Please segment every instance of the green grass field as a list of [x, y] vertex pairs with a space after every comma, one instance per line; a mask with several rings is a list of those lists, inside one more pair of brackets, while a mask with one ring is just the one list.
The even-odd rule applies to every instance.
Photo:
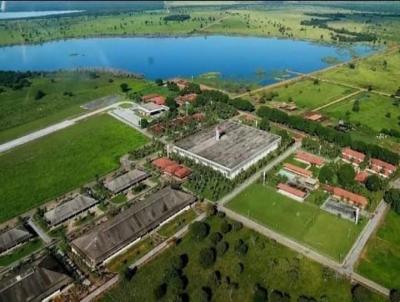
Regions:
[[[109, 302], [142, 301], [157, 301], [153, 292], [156, 287], [162, 283], [165, 270], [171, 266], [173, 256], [188, 254], [188, 265], [183, 269], [183, 273], [187, 278], [188, 282], [184, 292], [188, 294], [190, 301], [200, 301], [200, 294], [202, 286], [209, 286], [212, 292], [212, 301], [253, 301], [253, 292], [256, 282], [268, 289], [269, 294], [274, 289], [286, 292], [291, 295], [291, 301], [297, 301], [300, 295], [310, 296], [322, 301], [330, 301], [351, 302], [351, 284], [340, 276], [336, 275], [331, 271], [293, 251], [286, 248], [246, 228], [236, 231], [232, 231], [223, 235], [223, 239], [229, 244], [229, 249], [224, 255], [218, 256], [215, 264], [209, 268], [202, 268], [199, 263], [199, 253], [202, 248], [212, 246], [209, 237], [199, 241], [188, 235], [177, 245], [165, 251], [152, 261], [139, 269], [131, 281], [123, 280], [115, 287], [105, 294], [101, 301]], [[234, 246], [238, 239], [242, 239], [248, 246], [248, 251], [246, 255], [240, 255], [234, 250]], [[211, 225], [211, 232], [219, 231], [222, 219], [217, 217], [212, 217], [205, 220]], [[218, 286], [210, 277], [212, 273], [217, 270], [221, 272], [222, 278], [222, 284]], [[173, 291], [167, 288], [167, 295], [161, 301], [172, 301], [174, 296]], [[382, 297], [371, 294], [369, 302], [386, 301]], [[240, 262], [243, 266], [243, 272], [237, 269]], [[228, 276], [230, 280], [230, 285], [225, 281]], [[231, 286], [236, 282], [238, 286]]]
[[366, 222], [363, 222], [358, 225], [330, 214], [320, 209], [314, 204], [308, 202], [300, 203], [282, 195], [276, 192], [274, 188], [257, 184], [253, 184], [227, 204], [229, 208], [273, 229], [310, 247], [338, 261], [342, 261], [354, 242]]
[[[329, 103], [339, 98], [354, 92], [354, 90], [342, 86], [324, 82], [320, 82], [319, 84], [313, 84], [313, 81], [309, 80], [302, 80], [304, 81], [299, 81], [285, 87], [285, 86], [272, 90], [280, 95], [273, 99], [274, 101], [289, 102], [290, 100], [294, 101], [299, 108], [304, 109], [315, 109], [321, 106]], [[260, 95], [261, 95], [268, 92], [261, 92]]]
[[388, 288], [400, 288], [400, 235], [400, 216], [393, 211], [390, 211], [386, 217], [385, 221], [376, 234], [368, 243], [357, 268], [358, 272], [368, 278]]
[[[18, 90], [13, 90], [10, 88], [6, 88], [4, 93], [0, 93], [0, 143], [19, 137], [28, 133], [45, 127], [70, 117], [86, 111], [79, 106], [103, 96], [119, 94], [121, 90], [119, 85], [124, 82], [128, 84], [134, 91], [146, 91], [158, 88], [155, 84], [144, 80], [138, 80], [130, 78], [116, 77], [111, 74], [103, 73], [99, 73], [97, 78], [90, 77], [89, 73], [67, 72], [62, 72], [58, 73], [50, 73], [43, 76], [39, 76], [32, 78], [32, 86]], [[38, 101], [34, 99], [35, 95], [38, 90], [42, 90], [47, 95]], [[64, 92], [72, 92], [73, 96], [64, 95]], [[108, 81], [112, 78], [112, 82]]]
[[400, 51], [396, 49], [384, 53], [374, 55], [361, 60], [355, 63], [355, 68], [353, 69], [346, 65], [320, 74], [321, 77], [343, 83], [350, 84], [365, 88], [371, 85], [373, 89], [385, 92], [393, 95], [400, 87], [398, 79], [400, 75]]
[[[371, 131], [378, 134], [383, 128], [400, 130], [399, 118], [400, 116], [400, 107], [396, 105], [392, 98], [384, 96], [369, 93], [360, 95], [352, 99], [341, 102], [325, 108], [322, 112], [337, 119], [347, 120], [357, 125], [361, 125], [358, 127], [363, 133], [371, 134]], [[359, 100], [359, 111], [357, 112], [352, 111], [355, 100]]]
[[107, 115], [101, 115], [84, 121], [75, 125], [14, 149], [9, 152], [0, 155], [0, 177], [2, 181], [0, 189], [2, 211], [0, 213], [0, 223], [22, 213], [64, 193], [79, 187], [89, 181], [95, 179], [95, 175], [102, 175], [119, 167], [119, 157], [129, 151], [146, 143], [148, 139], [138, 132]]
[[27, 256], [40, 249], [43, 245], [40, 239], [37, 238], [12, 251], [12, 253], [0, 256], [0, 267], [4, 267], [9, 265]]

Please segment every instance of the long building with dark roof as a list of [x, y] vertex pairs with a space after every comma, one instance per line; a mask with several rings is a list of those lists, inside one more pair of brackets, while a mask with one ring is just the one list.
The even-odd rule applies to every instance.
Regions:
[[109, 181], [104, 184], [106, 188], [112, 192], [114, 194], [116, 194], [142, 181], [149, 177], [149, 175], [147, 172], [136, 169], [133, 170], [128, 172], [113, 179], [113, 180]]
[[42, 301], [58, 293], [73, 281], [71, 277], [66, 272], [64, 269], [56, 260], [49, 256], [47, 256], [39, 262], [39, 264], [23, 272], [6, 279], [0, 280], [0, 302], [37, 302]]
[[0, 254], [4, 253], [13, 248], [25, 242], [30, 239], [33, 235], [27, 230], [22, 226], [18, 226], [18, 227], [13, 228], [3, 232], [0, 235]]
[[193, 195], [167, 187], [149, 196], [143, 201], [137, 203], [105, 223], [101, 225], [91, 232], [83, 235], [72, 242], [72, 249], [76, 254], [80, 255], [91, 268], [98, 266], [118, 252], [156, 227], [164, 221], [197, 200]]

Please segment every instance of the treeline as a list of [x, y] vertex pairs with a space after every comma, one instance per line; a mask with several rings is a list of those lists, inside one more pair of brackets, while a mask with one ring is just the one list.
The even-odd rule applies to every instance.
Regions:
[[219, 91], [215, 90], [208, 90], [204, 91], [197, 97], [195, 102], [195, 106], [203, 106], [212, 102], [216, 102], [228, 104], [238, 110], [251, 112], [255, 110], [254, 105], [250, 102], [248, 100], [240, 99], [230, 99], [228, 95]]
[[191, 16], [187, 14], [174, 14], [176, 15], [171, 15], [164, 17], [164, 21], [183, 21], [187, 20], [191, 18]]
[[357, 32], [351, 31], [344, 28], [340, 29], [328, 26], [327, 22], [338, 21], [345, 17], [345, 15], [340, 13], [334, 14], [310, 14], [313, 16], [325, 18], [325, 19], [316, 18], [312, 18], [309, 20], [304, 20], [300, 22], [301, 25], [308, 26], [318, 27], [323, 29], [327, 29], [337, 34], [336, 35], [332, 34], [332, 39], [338, 40], [342, 42], [360, 42], [362, 41], [373, 42], [377, 40], [377, 36], [373, 33]]
[[0, 72], [0, 86], [11, 88], [15, 90], [21, 89], [21, 88], [25, 87], [29, 87], [31, 84], [29, 78], [38, 74], [29, 71], [27, 72], [2, 71], [0, 71]]
[[388, 135], [393, 137], [400, 138], [400, 131], [399, 131], [395, 129], [389, 129], [383, 128], [381, 131], [381, 133]]
[[291, 116], [284, 112], [279, 110], [263, 106], [258, 109], [257, 115], [263, 118], [267, 118], [271, 121], [287, 125], [288, 127], [296, 129], [318, 137], [331, 143], [336, 144], [341, 147], [349, 146], [353, 149], [367, 154], [371, 157], [377, 158], [395, 165], [399, 163], [400, 156], [396, 153], [373, 144], [368, 144], [364, 142], [352, 139], [351, 134], [340, 132], [332, 128], [322, 126], [320, 123], [307, 120], [299, 116]]

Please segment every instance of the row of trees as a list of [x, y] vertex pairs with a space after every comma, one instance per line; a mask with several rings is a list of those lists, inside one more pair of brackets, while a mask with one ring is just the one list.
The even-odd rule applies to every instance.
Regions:
[[332, 128], [326, 127], [317, 122], [310, 121], [298, 116], [291, 116], [284, 112], [277, 109], [262, 106], [257, 110], [258, 117], [267, 118], [271, 121], [287, 125], [289, 127], [306, 132], [311, 135], [317, 136], [326, 141], [337, 145], [341, 147], [350, 146], [351, 148], [375, 158], [397, 165], [399, 162], [400, 156], [396, 153], [373, 144], [368, 144], [364, 142], [353, 139], [349, 133], [342, 133]]
[[207, 91], [203, 91], [200, 95], [198, 95], [195, 102], [195, 106], [203, 106], [207, 104], [214, 103], [223, 103], [231, 106], [238, 110], [247, 111], [251, 112], [254, 111], [254, 107], [252, 103], [247, 100], [241, 99], [230, 99], [228, 95], [219, 91], [215, 90], [205, 90]]
[[31, 84], [30, 78], [38, 74], [39, 73], [29, 72], [31, 71], [25, 72], [4, 71], [0, 71], [0, 86], [2, 86], [14, 89], [14, 90], [18, 90], [23, 88], [24, 87], [29, 87]]

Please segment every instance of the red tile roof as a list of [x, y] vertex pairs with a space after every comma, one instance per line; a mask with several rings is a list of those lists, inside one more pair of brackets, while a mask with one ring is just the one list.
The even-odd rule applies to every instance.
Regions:
[[317, 121], [321, 119], [322, 117], [322, 115], [317, 113], [313, 113], [313, 114], [308, 115], [307, 114], [306, 119], [313, 121]]
[[370, 161], [370, 169], [378, 173], [382, 173], [388, 176], [393, 173], [396, 169], [396, 166], [378, 159], [372, 158]]
[[348, 147], [347, 147], [342, 150], [342, 157], [348, 160], [355, 160], [355, 162], [359, 163], [363, 162], [365, 158], [365, 154], [362, 153], [354, 150]]
[[324, 164], [325, 162], [326, 161], [322, 158], [313, 154], [306, 152], [302, 151], [298, 151], [296, 154], [296, 158], [303, 161], [319, 166]]
[[198, 112], [200, 113], [196, 113], [192, 115], [192, 118], [197, 121], [199, 122], [205, 119], [205, 117], [204, 113]]
[[175, 162], [167, 158], [163, 157], [162, 157], [153, 161], [152, 164], [158, 168], [163, 170], [167, 167], [171, 165], [175, 164]]
[[160, 95], [156, 94], [150, 94], [148, 95], [142, 96], [142, 100], [145, 101], [149, 101], [154, 98]]
[[176, 99], [177, 103], [181, 105], [187, 102], [189, 102], [190, 103], [195, 101], [197, 97], [197, 94], [193, 93], [192, 93], [184, 95], [176, 97]]
[[158, 97], [154, 97], [154, 98], [150, 100], [154, 103], [158, 105], [165, 105], [166, 103], [166, 98], [162, 96], [156, 96]]
[[355, 179], [357, 182], [364, 183], [368, 177], [370, 175], [365, 171], [360, 171], [355, 177]]
[[364, 207], [368, 204], [368, 199], [365, 197], [361, 195], [357, 194], [354, 193], [338, 187], [334, 187], [326, 185], [324, 185], [325, 190], [326, 190], [331, 193], [335, 196], [350, 203]]
[[191, 174], [191, 170], [188, 168], [184, 166], [180, 165], [176, 171], [175, 169], [174, 175], [179, 178], [182, 179], [186, 177]]
[[311, 177], [312, 176], [312, 172], [310, 171], [297, 166], [289, 163], [284, 163], [284, 169], [285, 169], [296, 174], [307, 177]]
[[287, 184], [283, 183], [279, 183], [277, 186], [278, 189], [289, 193], [298, 197], [303, 198], [306, 196], [306, 193], [296, 188], [292, 187]]
[[171, 175], [174, 175], [175, 171], [179, 169], [180, 167], [176, 162], [172, 162], [172, 163], [173, 164], [169, 165], [163, 169], [163, 171]]

